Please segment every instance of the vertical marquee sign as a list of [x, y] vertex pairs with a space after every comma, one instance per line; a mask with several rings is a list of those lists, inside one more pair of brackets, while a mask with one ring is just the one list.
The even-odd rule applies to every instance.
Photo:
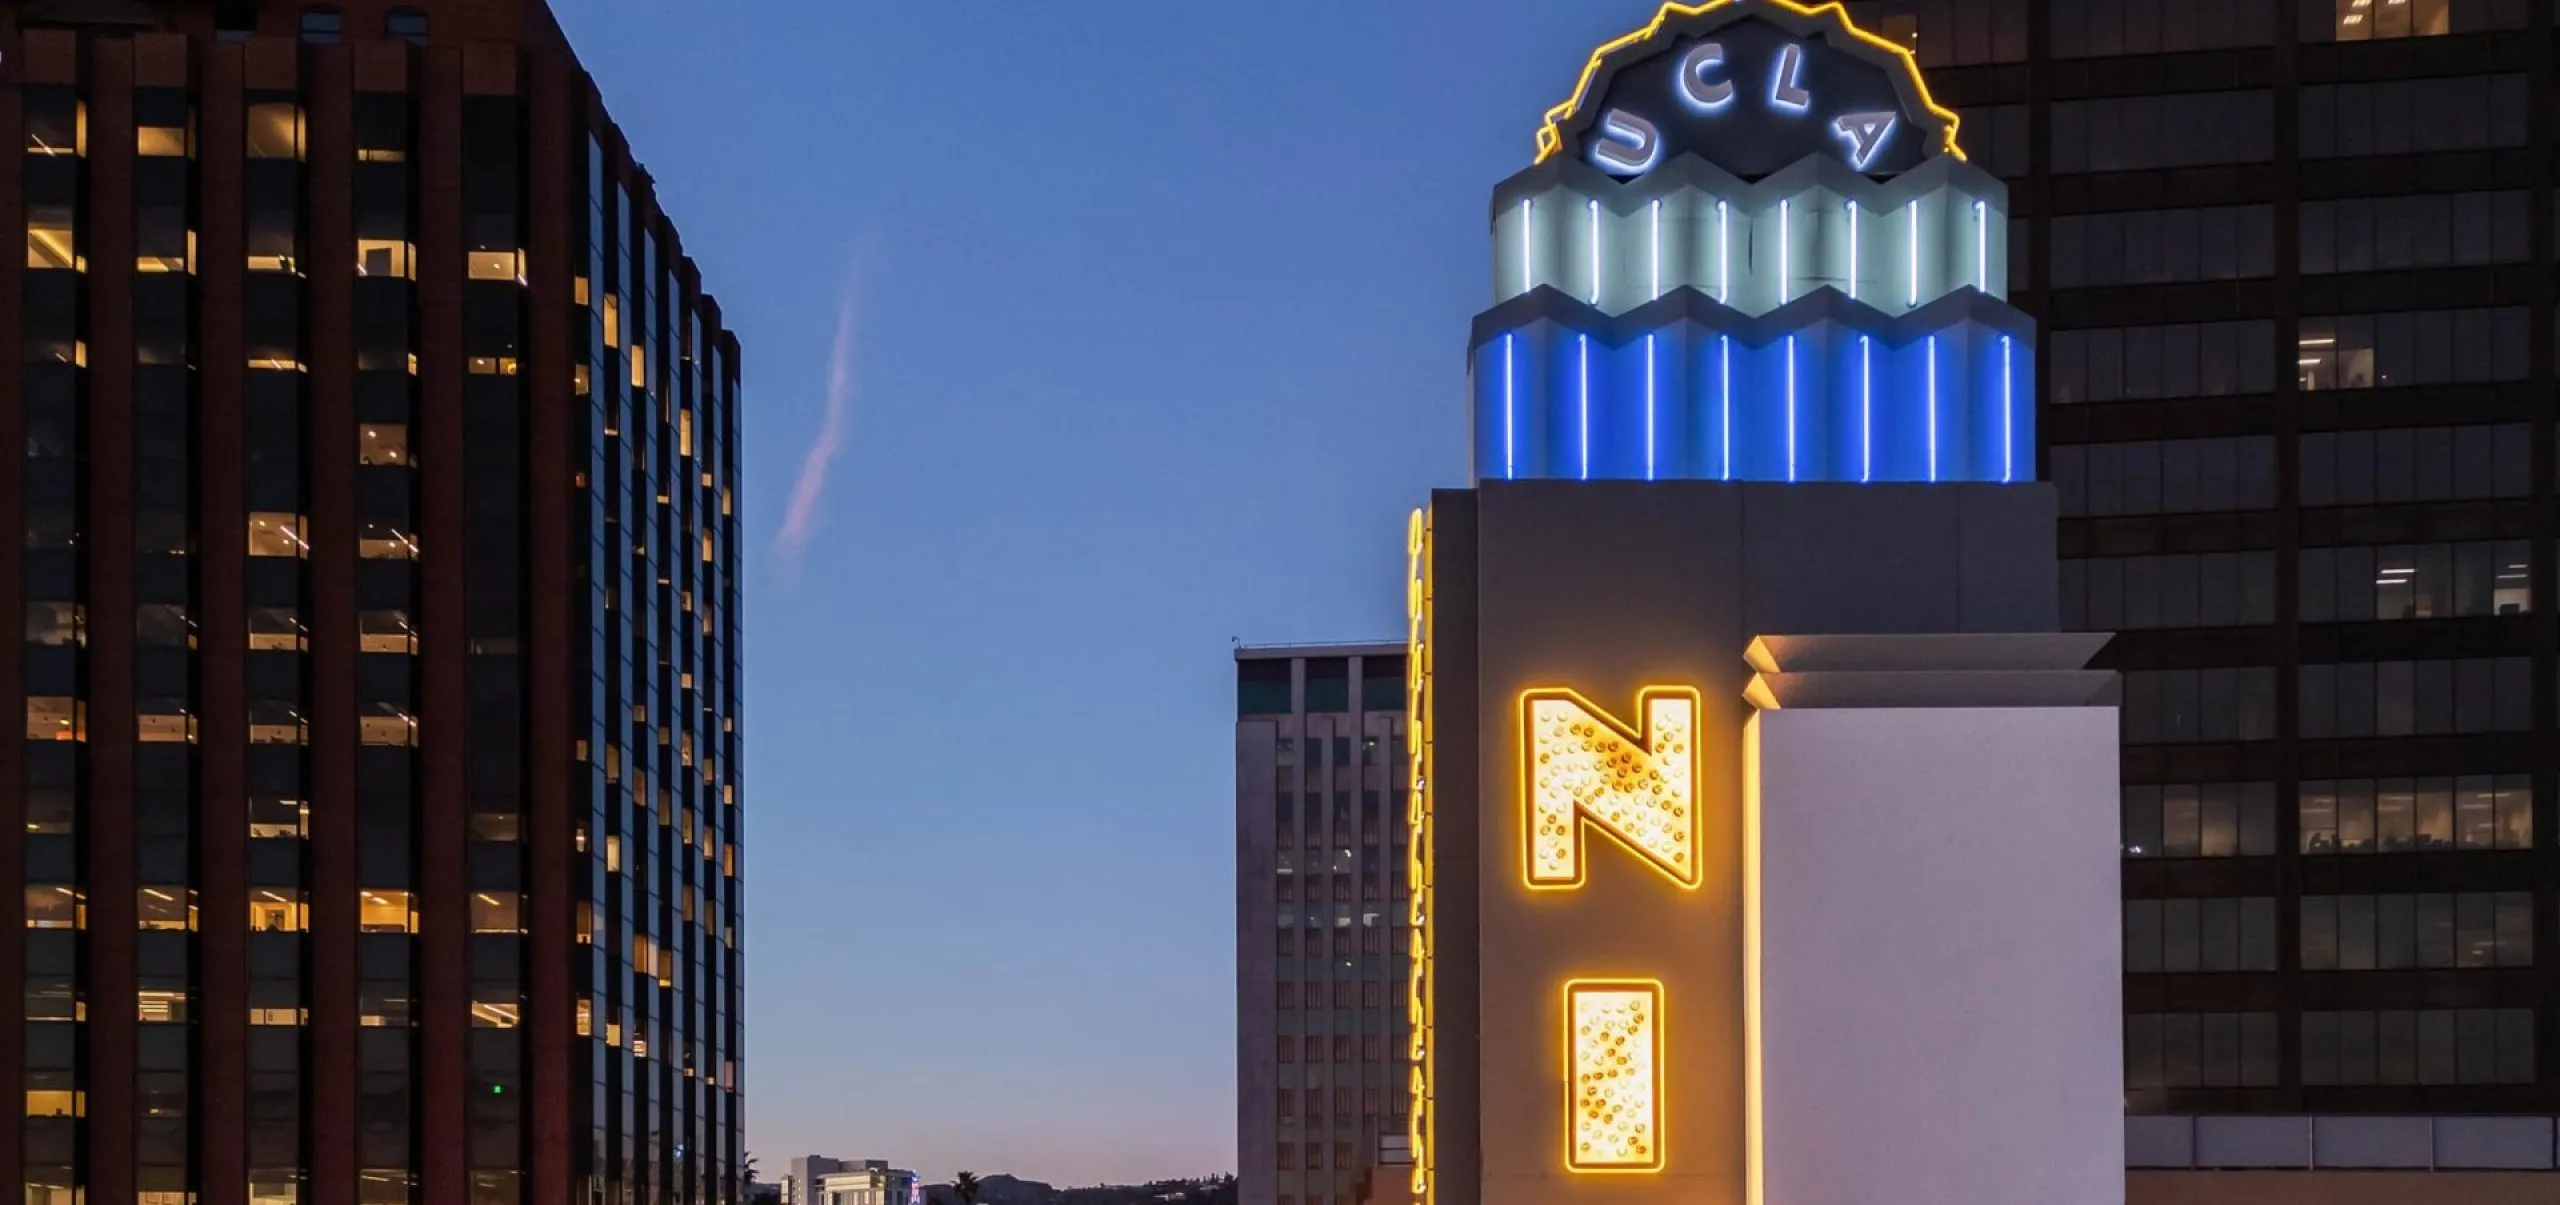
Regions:
[[[2033, 478], [2032, 324], [2005, 303], [2007, 206], [2001, 182], [1964, 161], [1955, 114], [1932, 100], [1906, 47], [1857, 29], [1836, 2], [1717, 0], [1663, 5], [1650, 23], [1601, 47], [1536, 131], [1536, 163], [1497, 187], [1491, 209], [1495, 296], [1470, 335], [1475, 490], [1445, 494], [1408, 526], [1410, 1187], [1416, 1200], [1454, 1205], [1742, 1205], [1756, 1193], [1758, 1052], [1751, 1047], [1742, 695], [1747, 551], [1712, 524], [1744, 526], [1739, 493], [1708, 485], [2006, 484]], [[1749, 624], [1803, 620], [1811, 609], [1753, 604]]]

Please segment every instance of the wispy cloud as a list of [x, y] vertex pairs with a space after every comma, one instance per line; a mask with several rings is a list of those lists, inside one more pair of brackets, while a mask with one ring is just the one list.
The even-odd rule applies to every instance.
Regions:
[[831, 465], [850, 433], [854, 397], [861, 272], [858, 265], [849, 271], [832, 345], [824, 409], [819, 432], [803, 458], [775, 544], [785, 581], [796, 581], [809, 543], [816, 531], [821, 504]]

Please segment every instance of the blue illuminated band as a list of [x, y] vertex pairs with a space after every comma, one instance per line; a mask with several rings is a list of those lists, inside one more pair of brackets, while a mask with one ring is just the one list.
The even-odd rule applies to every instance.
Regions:
[[1475, 404], [1486, 479], [1916, 482], [2015, 482], [2033, 479], [2033, 358], [2032, 325], [2004, 303], [1967, 289], [1913, 311], [1888, 314], [1827, 287], [1793, 300], [1782, 314], [1744, 315], [1700, 292], [1675, 288], [1639, 312], [1612, 317], [1552, 290], [1506, 303], [1478, 319], [1475, 341], [1483, 355]]

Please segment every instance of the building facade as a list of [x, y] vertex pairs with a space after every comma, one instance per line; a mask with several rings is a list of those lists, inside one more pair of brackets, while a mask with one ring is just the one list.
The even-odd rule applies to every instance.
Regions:
[[429, 0], [403, 5], [28, 0], [0, 18], [0, 188], [28, 252], [0, 263], [0, 327], [22, 343], [0, 363], [0, 620], [0, 695], [26, 719], [0, 730], [0, 909], [0, 1052], [0, 1077], [24, 1080], [26, 1117], [0, 1129], [0, 1170], [32, 1204], [309, 1205], [730, 1202], [740, 1190], [738, 347], [553, 18], [538, 0]]
[[794, 1158], [780, 1194], [783, 1205], [913, 1205], [920, 1199], [917, 1174], [912, 1171], [893, 1168], [884, 1160], [843, 1160], [819, 1155]]
[[2065, 626], [2119, 633], [2107, 662], [2123, 670], [2127, 1103], [2138, 1114], [2547, 1113], [2559, 1111], [2560, 849], [2554, 824], [2553, 446], [2552, 6], [2505, 0], [2247, 0], [2203, 5], [1883, 0], [1848, 5], [1862, 22], [1915, 49], [1940, 100], [1961, 111], [1966, 149], [2011, 186], [2009, 286], [2041, 323], [2040, 466], [2060, 492]]
[[1401, 1191], [1401, 1167], [1380, 1175], [1381, 1158], [1396, 1159], [1408, 1121], [1408, 927], [1404, 645], [1243, 648], [1236, 652], [1238, 1110], [1239, 1192], [1241, 1205], [1352, 1205], [1372, 1183]]

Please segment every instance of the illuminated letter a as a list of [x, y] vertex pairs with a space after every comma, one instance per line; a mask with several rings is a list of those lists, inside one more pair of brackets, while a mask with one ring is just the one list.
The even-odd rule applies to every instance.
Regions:
[[1525, 879], [1532, 890], [1579, 887], [1585, 877], [1584, 828], [1597, 828], [1683, 887], [1699, 883], [1697, 754], [1700, 696], [1693, 688], [1648, 688], [1639, 694], [1641, 733], [1626, 726], [1571, 690], [1531, 690], [1522, 697]]

